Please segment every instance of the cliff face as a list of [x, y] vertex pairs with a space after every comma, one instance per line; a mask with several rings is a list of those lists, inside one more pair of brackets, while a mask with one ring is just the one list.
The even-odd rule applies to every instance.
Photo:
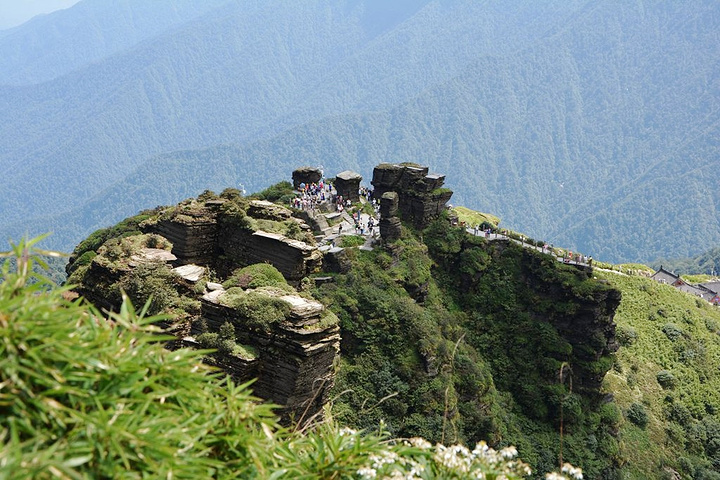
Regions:
[[[550, 256], [520, 246], [509, 240], [488, 241], [463, 234], [448, 241], [445, 233], [438, 227], [430, 237], [431, 250], [439, 261], [447, 287], [465, 310], [474, 312], [467, 326], [477, 332], [477, 347], [483, 350], [496, 366], [495, 380], [506, 389], [516, 392], [519, 401], [529, 415], [540, 418], [552, 418], [560, 407], [556, 389], [560, 386], [592, 403], [603, 399], [600, 389], [603, 378], [613, 363], [613, 354], [618, 348], [615, 332], [614, 315], [621, 299], [620, 292], [592, 278], [592, 269], [588, 267], [564, 265]], [[523, 386], [533, 384], [531, 391]]]
[[[253, 386], [254, 393], [260, 397], [282, 406], [281, 413], [286, 420], [306, 421], [320, 412], [334, 383], [333, 363], [338, 352], [340, 337], [336, 319], [321, 303], [293, 294], [282, 292], [276, 297], [290, 304], [290, 309], [284, 320], [271, 329], [261, 328], [251, 323], [241, 310], [222, 304], [226, 290], [220, 289], [204, 294], [202, 300], [201, 315], [210, 331], [219, 331], [227, 321], [235, 327], [237, 341], [254, 347], [257, 351], [257, 358], [229, 368], [222, 363], [228, 361], [226, 356], [219, 359], [218, 364], [225, 367], [238, 381], [246, 381], [257, 377], [257, 381]], [[191, 332], [195, 337], [203, 334], [197, 325]]]
[[[237, 211], [229, 211], [234, 205], [225, 199], [215, 199], [202, 202], [180, 211], [162, 212], [157, 220], [140, 225], [143, 232], [159, 234], [173, 243], [172, 251], [178, 258], [178, 264], [196, 264], [208, 266], [223, 275], [229, 275], [234, 269], [256, 263], [268, 262], [275, 266], [290, 281], [298, 281], [321, 267], [322, 255], [315, 246], [311, 235], [301, 234], [310, 230], [301, 220], [292, 217], [292, 212], [287, 208], [267, 202], [255, 200], [248, 203], [245, 213], [239, 215]], [[307, 241], [289, 237], [283, 233], [263, 231], [262, 225], [256, 226], [252, 223], [258, 220], [264, 221], [294, 232]]]
[[446, 205], [452, 195], [452, 191], [442, 188], [446, 176], [437, 174], [429, 174], [428, 167], [411, 164], [382, 164], [374, 168], [372, 184], [374, 187], [375, 197], [381, 199], [386, 192], [394, 192], [398, 194], [398, 208], [399, 214], [402, 219], [411, 223], [418, 229], [426, 228], [436, 217], [446, 209]]
[[518, 279], [522, 288], [519, 294], [525, 298], [520, 302], [527, 310], [534, 322], [548, 322], [569, 346], [569, 351], [552, 357], [566, 364], [566, 368], [572, 377], [574, 391], [590, 395], [599, 394], [603, 378], [612, 365], [612, 356], [619, 347], [615, 333], [614, 315], [621, 301], [620, 292], [592, 279], [592, 269], [584, 266], [564, 266], [556, 262], [548, 263], [546, 259], [532, 251], [524, 250], [521, 256], [521, 267]]
[[[336, 317], [321, 304], [298, 294], [286, 281], [296, 284], [322, 266], [322, 257], [306, 224], [292, 216], [290, 209], [267, 202], [227, 195], [193, 199], [159, 211], [139, 224], [140, 233], [106, 241], [85, 265], [71, 264], [68, 268], [79, 293], [101, 308], [118, 310], [124, 290], [137, 306], [151, 300], [150, 313], [169, 312], [177, 317], [167, 328], [179, 338], [173, 345], [219, 349], [206, 359], [242, 383], [257, 377], [253, 388], [256, 395], [282, 406], [281, 413], [286, 420], [305, 421], [320, 413], [334, 380], [333, 364], [339, 349], [339, 330]], [[275, 312], [274, 321], [266, 321], [266, 307]], [[260, 269], [246, 271], [242, 268], [261, 263]], [[217, 281], [224, 281], [226, 289]]]

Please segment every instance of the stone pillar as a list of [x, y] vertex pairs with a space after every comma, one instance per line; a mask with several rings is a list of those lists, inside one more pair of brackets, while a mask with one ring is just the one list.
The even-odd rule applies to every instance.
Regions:
[[363, 177], [359, 174], [348, 170], [340, 173], [336, 176], [335, 185], [338, 195], [342, 196], [345, 200], [349, 199], [354, 203], [359, 201], [359, 193], [360, 183]]
[[301, 167], [293, 171], [292, 176], [293, 184], [293, 188], [296, 190], [300, 189], [300, 184], [304, 182], [307, 186], [313, 183], [318, 183], [322, 178], [322, 173], [319, 168], [306, 166], [305, 167]]
[[381, 196], [380, 201], [380, 212], [381, 218], [388, 218], [393, 217], [397, 215], [399, 200], [398, 194], [395, 192], [386, 192]]
[[358, 173], [352, 172], [348, 169], [343, 172], [338, 173], [335, 179], [335, 189], [337, 190], [337, 194], [342, 196], [344, 200], [350, 199], [350, 201], [354, 203], [360, 201], [360, 196], [357, 191], [360, 190], [360, 183], [362, 180], [362, 176]]
[[411, 222], [416, 228], [421, 229], [426, 227], [445, 210], [447, 203], [452, 195], [452, 191], [442, 188], [445, 180], [445, 175], [428, 173], [428, 167], [415, 164], [392, 164], [384, 163], [374, 167], [372, 184], [375, 189], [375, 198], [382, 198], [386, 192], [395, 192], [399, 194], [397, 206], [398, 211], [395, 215], [401, 217], [404, 221]]
[[380, 199], [380, 212], [381, 218], [379, 222], [379, 227], [381, 238], [385, 241], [393, 241], [400, 237], [401, 231], [401, 221], [397, 216], [399, 199], [398, 194], [394, 192], [385, 192]]

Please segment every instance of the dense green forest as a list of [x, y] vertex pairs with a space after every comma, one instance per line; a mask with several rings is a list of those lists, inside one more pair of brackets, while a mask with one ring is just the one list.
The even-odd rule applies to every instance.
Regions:
[[696, 256], [684, 258], [665, 258], [657, 259], [651, 263], [652, 267], [657, 269], [661, 266], [667, 270], [676, 272], [678, 274], [702, 274], [716, 276], [720, 273], [720, 247], [718, 247]]
[[155, 1], [151, 4], [137, 0], [118, 0], [111, 2], [82, 2], [70, 11], [65, 10], [35, 18], [29, 24], [0, 32], [6, 38], [0, 43], [2, 50], [0, 57], [0, 85], [23, 85], [36, 84], [51, 80], [132, 47], [146, 40], [178, 27], [228, 2], [230, 0], [210, 0], [195, 2], [191, 0]]
[[[552, 319], [571, 309], [576, 329], [580, 316], [573, 293], [564, 299], [556, 290], [550, 303], [543, 301], [543, 290], [559, 278], [581, 296], [598, 296], [603, 288], [530, 255], [495, 248], [443, 228], [435, 235], [431, 229], [423, 234], [428, 252], [407, 238], [389, 252], [358, 252], [353, 272], [336, 284], [321, 287], [317, 297], [335, 307], [343, 328], [343, 358], [337, 390], [352, 389], [354, 394], [338, 398], [334, 414], [353, 425], [366, 426], [383, 417], [398, 434], [467, 441], [481, 437], [516, 444], [526, 460], [541, 470], [551, 468], [564, 441], [564, 458], [582, 466], [588, 478], [663, 478], [673, 470], [685, 478], [720, 478], [720, 466], [715, 445], [719, 435], [720, 377], [715, 366], [720, 359], [720, 342], [717, 335], [720, 311], [707, 303], [643, 277], [631, 277], [615, 273], [594, 273], [606, 286], [619, 290], [623, 295], [615, 319], [619, 349], [612, 359], [595, 358], [586, 370], [611, 368], [603, 380], [601, 399], [579, 386], [582, 346], [569, 347], [567, 331], [559, 335]], [[431, 277], [429, 295], [422, 306], [411, 301], [407, 292]], [[563, 358], [574, 368], [575, 388], [559, 383], [557, 373]], [[531, 292], [521, 280], [534, 269], [544, 275], [539, 292]], [[428, 374], [428, 364], [436, 361], [437, 376]], [[561, 422], [566, 433], [563, 439], [558, 436]]]
[[[0, 79], [0, 104], [5, 120], [0, 127], [0, 166], [6, 174], [6, 189], [0, 199], [0, 232], [4, 238], [53, 231], [52, 246], [66, 251], [94, 229], [112, 224], [149, 204], [170, 204], [208, 188], [244, 185], [251, 192], [286, 177], [291, 169], [302, 164], [321, 165], [331, 174], [350, 168], [368, 176], [373, 165], [383, 161], [419, 161], [441, 172], [463, 172], [449, 181], [457, 203], [499, 215], [504, 226], [611, 261], [649, 261], [656, 258], [696, 255], [720, 244], [716, 178], [718, 112], [716, 27], [720, 20], [718, 2], [544, 2], [540, 4], [449, 1], [399, 2], [362, 1], [281, 3], [244, 0], [204, 2], [202, 8], [183, 1], [166, 16], [167, 2], [125, 2], [112, 8], [96, 0], [89, 0], [0, 36], [0, 56], [18, 76]], [[93, 42], [65, 25], [89, 23], [106, 47], [88, 52]], [[45, 45], [23, 39], [46, 39], [54, 45], [43, 58], [17, 45]], [[12, 68], [25, 62], [27, 72]], [[49, 71], [45, 78], [32, 72]]]

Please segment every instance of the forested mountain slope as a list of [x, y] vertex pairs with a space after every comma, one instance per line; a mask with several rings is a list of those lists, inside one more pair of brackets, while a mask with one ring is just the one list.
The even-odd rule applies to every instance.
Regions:
[[[303, 163], [324, 165], [329, 175], [349, 167], [368, 175], [371, 166], [382, 161], [416, 161], [433, 164], [439, 171], [463, 172], [451, 185], [461, 203], [500, 215], [505, 226], [609, 260], [640, 260], [698, 253], [720, 243], [717, 182], [719, 102], [717, 26], [720, 22], [720, 5], [706, 0], [682, 4], [671, 2], [554, 2], [532, 7], [518, 1], [496, 5], [459, 1], [400, 2], [389, 8], [380, 2], [359, 0], [339, 3], [315, 1], [292, 3], [231, 1], [186, 24], [80, 70], [42, 85], [0, 88], [0, 105], [9, 120], [0, 126], [0, 165], [8, 174], [8, 189], [0, 199], [0, 233], [16, 236], [27, 228], [32, 232], [58, 229], [57, 246], [67, 248], [84, 234], [141, 208], [143, 203], [174, 203], [187, 195], [188, 177], [208, 177], [208, 161], [226, 164], [222, 181], [256, 190], [273, 180], [274, 171]], [[143, 195], [143, 201], [114, 196], [129, 186]], [[71, 214], [78, 228], [61, 231]], [[180, 154], [162, 153], [205, 148]]]
[[657, 269], [661, 267], [679, 274], [687, 274], [716, 275], [720, 270], [720, 246], [692, 257], [680, 258], [660, 258], [651, 263], [652, 267]]

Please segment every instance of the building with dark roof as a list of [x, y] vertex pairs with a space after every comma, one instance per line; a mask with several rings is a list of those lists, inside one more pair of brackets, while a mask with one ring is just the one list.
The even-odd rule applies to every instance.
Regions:
[[661, 265], [659, 269], [650, 278], [660, 283], [667, 284], [673, 286], [679, 290], [702, 298], [715, 305], [720, 305], [720, 282], [710, 282], [696, 285], [690, 284], [674, 273], [664, 269]]

